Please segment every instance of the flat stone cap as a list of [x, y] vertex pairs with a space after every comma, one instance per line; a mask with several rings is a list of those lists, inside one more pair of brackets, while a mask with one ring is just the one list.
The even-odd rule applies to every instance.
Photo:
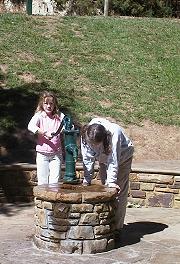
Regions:
[[83, 186], [80, 184], [75, 185], [71, 184], [67, 184], [59, 183], [57, 184], [51, 184], [39, 185], [35, 187], [34, 186], [33, 192], [35, 197], [42, 200], [48, 201], [52, 201], [68, 203], [87, 203], [87, 202], [91, 203], [106, 202], [115, 199], [116, 195], [116, 189], [114, 188], [109, 188], [102, 185], [94, 184], [93, 184], [89, 186]]

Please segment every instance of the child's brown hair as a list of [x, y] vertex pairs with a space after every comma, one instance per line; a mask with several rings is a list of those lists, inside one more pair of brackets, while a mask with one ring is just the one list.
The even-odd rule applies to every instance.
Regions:
[[96, 124], [88, 125], [83, 126], [82, 131], [81, 129], [82, 141], [84, 144], [88, 144], [87, 141], [88, 140], [93, 143], [98, 143], [102, 142], [103, 144], [104, 149], [104, 153], [108, 155], [110, 153], [111, 149], [111, 140], [112, 136], [110, 132], [107, 131], [103, 125], [94, 123]]

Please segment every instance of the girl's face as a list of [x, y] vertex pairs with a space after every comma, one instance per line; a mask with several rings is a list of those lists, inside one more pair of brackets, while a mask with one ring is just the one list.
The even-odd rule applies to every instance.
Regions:
[[87, 139], [87, 144], [91, 147], [95, 149], [99, 148], [102, 144], [102, 142], [97, 142], [90, 140]]
[[54, 109], [54, 102], [53, 97], [46, 97], [44, 100], [43, 104], [43, 108], [45, 112], [49, 115], [50, 113], [51, 115]]

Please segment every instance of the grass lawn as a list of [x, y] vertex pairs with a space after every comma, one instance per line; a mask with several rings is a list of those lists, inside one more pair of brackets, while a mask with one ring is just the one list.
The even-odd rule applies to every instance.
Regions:
[[43, 17], [14, 14], [0, 14], [0, 63], [1, 67], [0, 78], [1, 89], [0, 116], [0, 125], [5, 130], [13, 127], [20, 128], [26, 125], [35, 108], [37, 96], [41, 90], [48, 89], [55, 91], [58, 96], [60, 106], [75, 115], [79, 122], [88, 122], [94, 115], [110, 117], [119, 122], [126, 124], [141, 124], [141, 120], [148, 119], [156, 123], [180, 126], [180, 20], [174, 19], [111, 17]]

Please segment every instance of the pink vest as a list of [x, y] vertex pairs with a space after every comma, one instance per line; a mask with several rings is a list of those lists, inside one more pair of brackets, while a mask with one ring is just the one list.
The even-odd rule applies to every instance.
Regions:
[[[37, 143], [36, 147], [36, 151], [38, 152], [52, 154], [59, 152], [61, 152], [61, 145], [60, 134], [56, 135], [58, 136], [55, 136], [50, 140], [41, 135], [38, 135]], [[57, 131], [62, 121], [64, 115], [63, 114], [60, 116], [56, 115], [55, 117], [51, 118], [44, 112], [42, 112], [39, 119], [39, 123], [38, 125], [41, 130], [52, 133]]]

